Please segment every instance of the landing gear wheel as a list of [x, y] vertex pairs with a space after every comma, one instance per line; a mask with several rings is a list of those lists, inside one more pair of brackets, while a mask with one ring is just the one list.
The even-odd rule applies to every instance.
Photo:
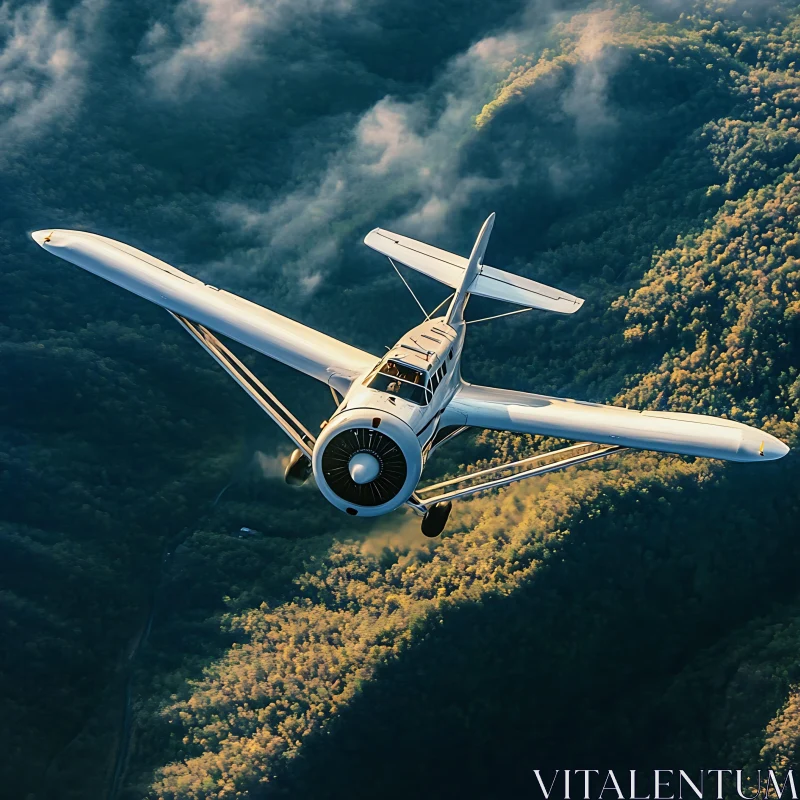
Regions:
[[421, 526], [422, 532], [426, 537], [433, 538], [438, 537], [444, 529], [452, 508], [452, 502], [441, 502], [434, 504], [425, 514]]
[[312, 466], [311, 462], [308, 458], [300, 449], [296, 449], [292, 454], [284, 475], [287, 484], [295, 486], [299, 486], [305, 483], [312, 473]]

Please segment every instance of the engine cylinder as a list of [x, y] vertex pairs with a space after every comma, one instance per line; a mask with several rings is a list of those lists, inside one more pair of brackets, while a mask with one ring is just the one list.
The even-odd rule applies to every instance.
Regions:
[[405, 422], [390, 414], [369, 409], [353, 409], [336, 416], [324, 429], [316, 443], [312, 460], [314, 476], [322, 495], [338, 509], [361, 516], [376, 516], [384, 514], [400, 506], [410, 497], [417, 485], [422, 471], [422, 451], [415, 434]]

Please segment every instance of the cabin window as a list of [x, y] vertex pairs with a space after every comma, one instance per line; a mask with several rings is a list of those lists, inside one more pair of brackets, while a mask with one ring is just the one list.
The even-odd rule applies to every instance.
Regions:
[[428, 405], [430, 391], [425, 385], [425, 373], [411, 366], [393, 360], [389, 360], [381, 366], [379, 370], [371, 378], [367, 380], [366, 385], [373, 389], [391, 394], [419, 405]]
[[430, 386], [431, 394], [435, 392], [447, 373], [447, 369], [446, 362], [443, 362], [432, 377], [430, 381]]

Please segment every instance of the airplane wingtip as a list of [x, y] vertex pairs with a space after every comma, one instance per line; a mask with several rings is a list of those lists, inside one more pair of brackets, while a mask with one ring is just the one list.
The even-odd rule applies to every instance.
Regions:
[[372, 246], [371, 242], [375, 242], [375, 238], [381, 234], [381, 228], [377, 227], [367, 233], [362, 242], [371, 248]]

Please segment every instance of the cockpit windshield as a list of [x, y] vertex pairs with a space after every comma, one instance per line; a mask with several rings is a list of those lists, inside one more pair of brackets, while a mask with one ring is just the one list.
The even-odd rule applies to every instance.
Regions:
[[387, 360], [367, 383], [369, 387], [378, 391], [389, 393], [419, 405], [428, 405], [429, 393], [425, 386], [426, 376], [424, 372], [408, 365], [392, 360]]

